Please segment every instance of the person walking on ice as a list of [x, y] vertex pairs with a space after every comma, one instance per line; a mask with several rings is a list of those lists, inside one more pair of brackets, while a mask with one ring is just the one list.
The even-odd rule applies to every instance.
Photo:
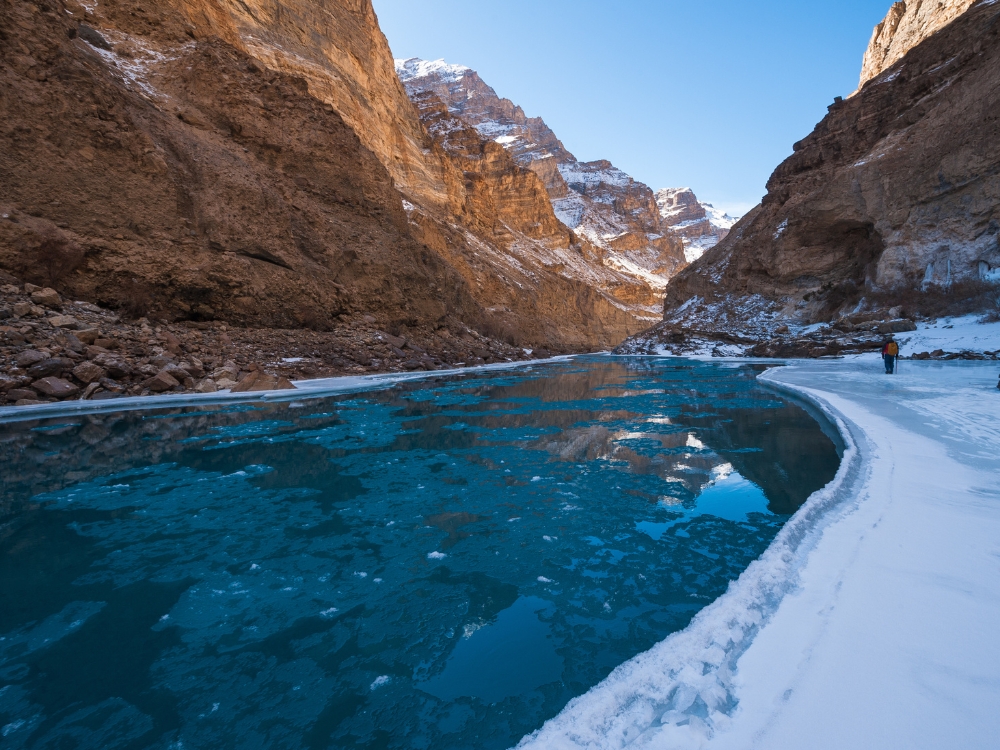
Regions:
[[896, 360], [899, 354], [899, 347], [894, 338], [890, 335], [886, 341], [882, 349], [882, 355], [885, 365], [885, 374], [894, 374], [896, 364]]

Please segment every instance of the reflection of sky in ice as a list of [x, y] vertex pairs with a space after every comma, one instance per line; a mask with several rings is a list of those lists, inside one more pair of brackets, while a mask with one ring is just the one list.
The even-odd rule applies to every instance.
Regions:
[[9, 444], [37, 461], [37, 476], [4, 477], [11, 493], [53, 482], [40, 507], [14, 506], [16, 521], [2, 547], [10, 561], [0, 583], [21, 608], [0, 618], [0, 721], [9, 747], [509, 747], [622, 662], [680, 628], [765, 548], [785, 518], [767, 510], [779, 490], [769, 467], [784, 466], [802, 498], [830, 478], [816, 470], [812, 488], [772, 440], [775, 429], [808, 436], [832, 477], [836, 452], [809, 417], [755, 384], [753, 370], [701, 364], [633, 364], [601, 359], [540, 368], [522, 375], [468, 376], [347, 398], [252, 409], [125, 416], [12, 427]]

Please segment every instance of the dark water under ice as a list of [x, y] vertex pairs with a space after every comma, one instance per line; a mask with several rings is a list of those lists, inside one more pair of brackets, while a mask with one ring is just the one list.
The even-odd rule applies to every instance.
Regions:
[[757, 366], [668, 360], [589, 358], [517, 371], [469, 374], [320, 400], [107, 414], [0, 425], [0, 742], [3, 748], [411, 748], [500, 750], [511, 746], [623, 662], [681, 628], [760, 555], [792, 512], [833, 477], [840, 462], [834, 435], [795, 402], [756, 383]]

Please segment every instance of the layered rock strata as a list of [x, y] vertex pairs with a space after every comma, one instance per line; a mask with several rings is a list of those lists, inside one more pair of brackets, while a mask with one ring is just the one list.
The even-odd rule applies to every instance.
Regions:
[[1000, 120], [994, 114], [1000, 110], [1000, 7], [987, 0], [976, 3], [966, 13], [909, 51], [900, 61], [850, 99], [833, 105], [829, 114], [772, 175], [764, 201], [737, 224], [726, 239], [674, 279], [667, 290], [664, 323], [765, 339], [781, 325], [833, 320], [860, 307], [866, 295], [893, 293], [910, 300], [911, 314], [918, 314], [920, 290], [986, 282], [1000, 278]]

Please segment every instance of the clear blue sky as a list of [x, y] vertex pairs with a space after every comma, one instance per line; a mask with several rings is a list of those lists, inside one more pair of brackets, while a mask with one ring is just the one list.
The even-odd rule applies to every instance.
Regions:
[[581, 160], [606, 159], [652, 187], [691, 186], [701, 199], [741, 214], [760, 201], [768, 175], [792, 151], [792, 144], [810, 133], [836, 95], [848, 95], [857, 85], [863, 54], [874, 27], [887, 13], [892, 0], [775, 0], [760, 2], [742, 0], [522, 0], [372, 0], [395, 56], [440, 59], [472, 67], [501, 95], [522, 106], [529, 116], [542, 116], [569, 149]]

